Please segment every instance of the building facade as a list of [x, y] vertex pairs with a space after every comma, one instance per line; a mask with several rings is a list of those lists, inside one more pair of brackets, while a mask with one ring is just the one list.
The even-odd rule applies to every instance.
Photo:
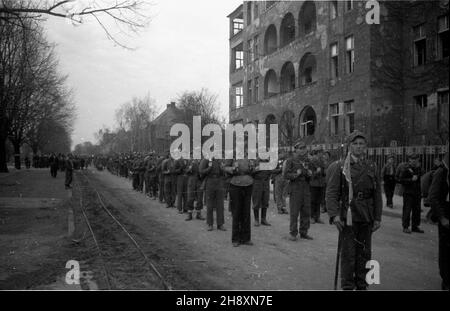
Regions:
[[[445, 144], [448, 139], [448, 77], [449, 61], [448, 38], [448, 1], [245, 1], [228, 16], [230, 23], [230, 94], [229, 109], [230, 123], [278, 123], [280, 146], [289, 147], [295, 140], [302, 139], [310, 145], [323, 145], [327, 148], [334, 148], [340, 145], [346, 135], [356, 128], [367, 133], [372, 147], [388, 146], [395, 141], [400, 145], [431, 144]], [[380, 6], [379, 23], [369, 23], [366, 17], [377, 18], [370, 4]]]

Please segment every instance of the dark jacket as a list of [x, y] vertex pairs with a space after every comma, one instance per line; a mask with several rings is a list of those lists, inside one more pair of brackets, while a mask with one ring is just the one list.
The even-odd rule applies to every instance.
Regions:
[[[361, 160], [356, 163], [352, 161], [350, 166], [353, 189], [353, 198], [351, 205], [352, 218], [354, 222], [371, 223], [374, 221], [381, 221], [382, 209], [382, 199], [380, 178], [377, 172], [376, 165], [372, 161], [366, 160]], [[339, 216], [343, 219], [346, 219], [348, 206], [348, 195], [349, 191], [348, 184], [342, 172], [343, 165], [343, 161], [339, 160], [331, 164], [327, 171], [326, 206], [331, 222], [335, 216]]]
[[447, 201], [447, 197], [449, 192], [448, 175], [448, 170], [444, 167], [440, 167], [435, 171], [431, 185], [429, 189], [428, 197], [432, 212], [432, 221], [438, 221], [442, 217], [449, 218], [449, 201]]

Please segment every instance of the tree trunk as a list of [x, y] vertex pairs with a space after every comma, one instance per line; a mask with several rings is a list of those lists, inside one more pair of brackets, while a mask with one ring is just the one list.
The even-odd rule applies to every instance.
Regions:
[[6, 158], [6, 137], [0, 136], [0, 172], [5, 172], [5, 173], [9, 172], [7, 167]]
[[15, 168], [17, 169], [21, 169], [20, 151], [20, 144], [18, 143], [13, 143], [14, 151]]

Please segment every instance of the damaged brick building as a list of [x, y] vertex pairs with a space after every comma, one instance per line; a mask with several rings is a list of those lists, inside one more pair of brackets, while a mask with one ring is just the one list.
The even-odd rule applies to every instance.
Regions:
[[[367, 133], [372, 147], [389, 146], [393, 140], [400, 145], [444, 144], [448, 141], [449, 63], [448, 36], [448, 1], [348, 1], [245, 1], [228, 16], [230, 23], [230, 94], [229, 109], [230, 123], [278, 123], [280, 146], [289, 146], [299, 138], [312, 145], [322, 144], [326, 148], [333, 148], [340, 145], [347, 133], [357, 128]], [[365, 7], [370, 4], [379, 4], [379, 24], [368, 24], [366, 17], [373, 7]]]

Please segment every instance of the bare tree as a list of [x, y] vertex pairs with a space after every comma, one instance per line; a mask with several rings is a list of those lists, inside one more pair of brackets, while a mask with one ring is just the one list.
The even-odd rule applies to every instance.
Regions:
[[[17, 25], [23, 25], [23, 21], [31, 19], [37, 20], [41, 20], [46, 16], [52, 16], [69, 20], [76, 25], [94, 20], [102, 29], [108, 38], [118, 45], [125, 48], [130, 48], [119, 41], [118, 37], [121, 34], [129, 35], [137, 33], [148, 25], [150, 18], [144, 14], [146, 5], [146, 1], [136, 0], [103, 1], [65, 0], [54, 1], [17, 0], [0, 0], [0, 20], [9, 23]], [[112, 27], [118, 30], [117, 34], [113, 32]]]
[[[219, 109], [219, 105], [217, 101], [218, 95], [211, 93], [207, 88], [202, 88], [201, 90], [195, 91], [186, 91], [179, 95], [177, 99], [177, 106], [181, 109], [188, 111], [186, 115], [190, 115], [201, 116], [203, 124], [207, 124], [212, 123], [222, 124], [223, 122], [217, 112]], [[189, 122], [192, 123], [192, 118]], [[190, 120], [185, 120], [188, 122]]]

